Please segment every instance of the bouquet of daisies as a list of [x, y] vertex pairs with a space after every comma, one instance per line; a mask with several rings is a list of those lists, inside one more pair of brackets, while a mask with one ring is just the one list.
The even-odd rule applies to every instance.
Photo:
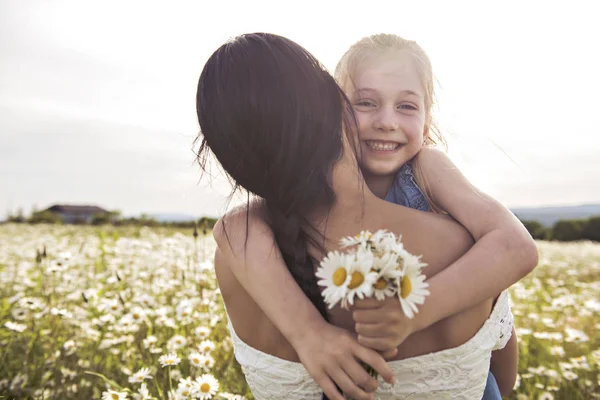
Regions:
[[330, 309], [340, 302], [341, 307], [347, 309], [348, 305], [352, 305], [356, 297], [361, 299], [373, 296], [380, 301], [397, 294], [404, 314], [411, 320], [418, 311], [417, 306], [423, 304], [428, 293], [428, 283], [424, 282], [426, 277], [421, 273], [421, 269], [427, 265], [421, 261], [421, 256], [416, 256], [405, 250], [400, 237], [396, 237], [393, 233], [382, 230], [373, 233], [364, 230], [358, 235], [341, 239], [340, 246], [343, 251], [332, 251], [322, 260], [316, 274], [319, 285], [325, 287], [323, 294], [325, 302]]

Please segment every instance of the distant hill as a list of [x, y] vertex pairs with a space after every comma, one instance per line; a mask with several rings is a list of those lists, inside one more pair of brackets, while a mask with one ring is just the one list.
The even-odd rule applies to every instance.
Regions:
[[521, 220], [534, 220], [539, 222], [548, 227], [552, 225], [559, 220], [566, 219], [584, 219], [593, 216], [600, 216], [600, 204], [588, 204], [590, 205], [566, 206], [545, 207], [529, 208], [514, 208], [510, 210]]

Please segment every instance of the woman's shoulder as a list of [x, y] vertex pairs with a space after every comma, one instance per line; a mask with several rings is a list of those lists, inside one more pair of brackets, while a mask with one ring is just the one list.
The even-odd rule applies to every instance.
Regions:
[[223, 252], [236, 258], [241, 257], [245, 257], [248, 250], [252, 249], [252, 253], [255, 253], [257, 249], [263, 250], [267, 248], [271, 249], [275, 242], [272, 230], [267, 222], [265, 210], [261, 201], [256, 200], [234, 208], [229, 211], [218, 220], [213, 229], [213, 235], [219, 249]]

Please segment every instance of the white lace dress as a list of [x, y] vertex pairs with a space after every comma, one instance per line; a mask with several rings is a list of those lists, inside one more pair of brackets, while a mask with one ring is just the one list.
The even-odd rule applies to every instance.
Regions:
[[[505, 290], [499, 297], [489, 318], [473, 337], [461, 346], [415, 357], [388, 362], [397, 377], [393, 386], [379, 378], [379, 388], [374, 397], [378, 400], [405, 399], [433, 400], [452, 399], [474, 400], [482, 398], [489, 370], [491, 351], [503, 348], [511, 336], [513, 324], [513, 318], [510, 307], [508, 294]], [[256, 400], [273, 400], [278, 399], [301, 400], [318, 400], [322, 398], [322, 391], [301, 363], [293, 362], [269, 355], [249, 346], [240, 339], [229, 321], [229, 328], [232, 338], [236, 360], [240, 363], [251, 390]]]

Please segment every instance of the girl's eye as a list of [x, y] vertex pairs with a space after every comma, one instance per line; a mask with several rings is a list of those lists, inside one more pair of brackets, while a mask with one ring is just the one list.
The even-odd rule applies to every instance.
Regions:
[[374, 103], [370, 101], [364, 100], [360, 100], [355, 103], [356, 106], [367, 107], [373, 107], [374, 105]]
[[418, 108], [413, 105], [409, 104], [403, 104], [399, 106], [402, 109], [414, 111], [418, 110], [416, 109]]

